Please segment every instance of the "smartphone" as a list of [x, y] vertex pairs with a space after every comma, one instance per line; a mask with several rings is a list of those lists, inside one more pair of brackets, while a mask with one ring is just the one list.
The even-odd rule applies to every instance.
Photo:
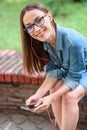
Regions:
[[29, 111], [33, 111], [35, 107], [33, 106], [35, 105], [31, 105], [29, 106], [21, 106], [21, 110], [22, 109]]

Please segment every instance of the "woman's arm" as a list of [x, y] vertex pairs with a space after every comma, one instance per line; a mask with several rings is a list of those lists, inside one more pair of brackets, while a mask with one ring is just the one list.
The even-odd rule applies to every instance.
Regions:
[[43, 97], [50, 89], [51, 88], [57, 83], [58, 79], [54, 78], [51, 78], [47, 77], [44, 81], [40, 87], [36, 92], [35, 95], [39, 95], [39, 97]]
[[70, 91], [70, 89], [67, 85], [63, 84], [60, 88], [53, 93], [49, 95], [39, 99], [37, 103], [35, 105], [36, 107], [33, 112], [39, 113], [47, 109], [48, 109], [48, 108], [52, 102], [53, 102], [58, 99], [58, 98], [62, 96], [69, 91]]
[[26, 105], [30, 106], [31, 105], [35, 105], [41, 98], [42, 97], [48, 92], [50, 88], [51, 88], [55, 85], [58, 80], [55, 78], [46, 78], [45, 80], [40, 87], [36, 92], [35, 94], [30, 97], [26, 100]]
[[86, 68], [85, 64], [84, 53], [84, 47], [79, 44], [76, 44], [74, 42], [70, 48], [70, 64], [68, 73], [64, 80], [64, 84], [65, 84], [71, 88], [72, 89], [77, 88], [75, 87], [79, 85], [79, 82], [82, 77], [82, 74], [86, 71], [85, 67]]
[[52, 102], [53, 102], [58, 99], [58, 98], [62, 96], [66, 93], [71, 90], [70, 87], [64, 84], [58, 89], [58, 90], [48, 96], [50, 96]]

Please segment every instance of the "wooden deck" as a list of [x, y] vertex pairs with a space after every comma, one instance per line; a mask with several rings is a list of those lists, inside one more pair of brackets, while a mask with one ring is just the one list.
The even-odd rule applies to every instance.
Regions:
[[0, 82], [5, 82], [3, 83], [7, 82], [5, 83], [9, 82], [18, 83], [22, 83], [37, 84], [41, 84], [43, 81], [45, 77], [45, 74], [43, 73], [35, 74], [31, 76], [27, 76], [29, 75], [23, 71], [22, 62], [22, 56], [21, 52], [17, 51], [7, 50], [0, 50]]

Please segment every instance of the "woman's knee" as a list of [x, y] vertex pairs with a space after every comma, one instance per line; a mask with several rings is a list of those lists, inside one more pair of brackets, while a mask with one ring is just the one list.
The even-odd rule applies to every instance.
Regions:
[[78, 87], [73, 90], [72, 90], [69, 92], [68, 92], [62, 96], [62, 101], [67, 104], [74, 104], [79, 102], [81, 98], [83, 98], [85, 95], [86, 94], [85, 91], [82, 86], [78, 86]]
[[63, 104], [68, 105], [75, 103], [77, 99], [75, 96], [76, 95], [73, 95], [69, 92], [67, 93], [62, 96], [62, 100]]

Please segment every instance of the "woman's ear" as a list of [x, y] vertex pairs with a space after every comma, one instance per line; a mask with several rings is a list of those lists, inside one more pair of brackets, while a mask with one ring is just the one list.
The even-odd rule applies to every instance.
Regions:
[[53, 20], [52, 14], [49, 12], [48, 11], [48, 16], [51, 23]]

